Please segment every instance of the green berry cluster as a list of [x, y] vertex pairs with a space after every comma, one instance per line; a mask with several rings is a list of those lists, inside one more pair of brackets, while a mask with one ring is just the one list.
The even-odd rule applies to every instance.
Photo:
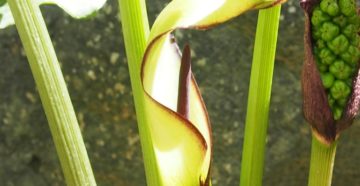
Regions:
[[311, 20], [312, 29], [311, 29], [315, 55], [317, 66], [320, 72], [322, 81], [327, 93], [330, 106], [333, 112], [334, 118], [336, 120], [340, 119], [343, 111], [346, 105], [352, 89], [352, 79], [358, 68], [360, 56], [360, 52], [359, 48], [360, 40], [358, 33], [359, 31], [360, 19], [357, 13], [355, 0], [321, 0], [319, 5], [315, 6], [312, 13]]

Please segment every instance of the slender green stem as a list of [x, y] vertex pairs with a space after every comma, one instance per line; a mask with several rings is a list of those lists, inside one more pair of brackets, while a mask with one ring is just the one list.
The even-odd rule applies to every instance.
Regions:
[[241, 173], [240, 186], [261, 186], [263, 173], [265, 147], [268, 122], [268, 117], [270, 101], [272, 80], [278, 32], [279, 19], [281, 6], [278, 5], [268, 9], [260, 10], [258, 18], [258, 22], [256, 34], [255, 45], [253, 56], [253, 61], [251, 73], [249, 94], [246, 120], [244, 141], [242, 158]]
[[335, 157], [336, 151], [337, 141], [329, 145], [326, 145], [320, 142], [317, 138], [313, 136], [312, 139], [311, 155], [309, 179], [308, 186], [331, 186], [333, 168]]
[[45, 111], [56, 148], [67, 184], [68, 185], [96, 185], [92, 170], [78, 124], [76, 117], [69, 95], [56, 55], [43, 18], [40, 9], [34, 0], [9, 0], [8, 2], [16, 23], [17, 28], [26, 52], [35, 81], [37, 85], [43, 106]]
[[145, 0], [119, 0], [119, 5], [122, 28], [127, 56], [133, 94], [137, 117], [139, 132], [143, 154], [147, 185], [152, 186], [162, 185], [160, 183], [158, 171], [151, 136], [146, 119], [144, 107], [144, 92], [142, 87], [140, 74], [142, 58], [146, 47], [146, 44], [149, 33], [149, 28]]

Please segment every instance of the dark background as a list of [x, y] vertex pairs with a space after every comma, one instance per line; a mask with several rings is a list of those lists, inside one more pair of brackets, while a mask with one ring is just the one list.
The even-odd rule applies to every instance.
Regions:
[[[118, 5], [116, 0], [109, 0], [106, 5], [94, 18], [83, 20], [74, 20], [57, 7], [47, 6], [42, 8], [70, 93], [75, 108], [98, 185], [116, 185], [137, 186], [146, 185], [140, 145], [132, 99], [132, 95], [121, 29], [118, 16]], [[194, 51], [193, 58], [193, 70], [198, 82], [208, 109], [213, 129], [214, 149], [212, 181], [215, 186], [231, 186], [238, 185], [250, 70], [257, 15], [255, 10], [222, 25], [207, 31], [176, 31], [177, 39], [182, 43], [189, 43]], [[65, 184], [48, 126], [27, 60], [15, 27], [0, 30], [0, 185], [11, 186], [23, 185], [36, 186]], [[301, 106], [300, 73], [303, 57], [303, 14], [296, 0], [289, 0], [282, 9], [270, 112], [269, 134], [267, 138], [267, 146], [264, 179], [264, 186], [305, 186], [307, 182], [311, 138], [309, 128], [302, 116]], [[338, 146], [333, 181], [333, 186], [360, 185], [360, 148], [360, 124], [356, 121], [353, 126], [342, 135]], [[156, 16], [168, 1], [162, 0], [147, 0], [150, 23], [154, 21]]]

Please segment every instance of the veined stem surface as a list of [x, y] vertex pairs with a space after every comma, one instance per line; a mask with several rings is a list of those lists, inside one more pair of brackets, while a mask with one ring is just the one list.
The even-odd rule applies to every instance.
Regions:
[[335, 157], [337, 144], [337, 141], [329, 145], [326, 145], [320, 142], [317, 138], [313, 136], [312, 139], [311, 155], [310, 166], [309, 179], [308, 186], [330, 186], [332, 181], [332, 176]]
[[129, 69], [134, 100], [141, 144], [143, 155], [147, 184], [148, 186], [156, 186], [161, 185], [159, 179], [157, 166], [151, 136], [146, 119], [144, 107], [144, 92], [142, 87], [140, 74], [142, 58], [145, 51], [147, 39], [149, 34], [149, 25], [147, 16], [145, 0], [119, 0], [119, 5], [122, 28], [128, 62]]
[[253, 59], [250, 82], [245, 130], [240, 181], [240, 186], [261, 186], [262, 182], [264, 162], [264, 158], [266, 139], [268, 124], [268, 117], [270, 101], [272, 81], [273, 72], [276, 48], [279, 22], [281, 6], [277, 4], [277, 6], [259, 11], [258, 21], [254, 48]]
[[64, 174], [67, 185], [96, 185], [95, 179], [92, 170], [76, 117], [64, 79], [49, 35], [39, 7], [35, 1], [31, 0], [9, 0], [8, 2], [14, 18], [16, 26], [25, 49], [30, 65], [40, 96], [50, 128], [56, 148]]

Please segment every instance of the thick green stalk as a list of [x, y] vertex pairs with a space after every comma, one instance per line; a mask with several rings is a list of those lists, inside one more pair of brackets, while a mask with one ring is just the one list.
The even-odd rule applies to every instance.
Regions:
[[258, 20], [252, 66], [248, 102], [243, 150], [242, 159], [240, 186], [261, 186], [263, 173], [265, 147], [268, 122], [268, 117], [270, 101], [272, 80], [275, 56], [277, 40], [279, 20], [281, 5], [276, 6], [268, 9], [260, 10]]
[[147, 182], [147, 185], [152, 186], [158, 186], [160, 184], [152, 141], [145, 115], [144, 104], [144, 92], [142, 87], [140, 74], [142, 58], [146, 47], [146, 44], [149, 33], [149, 28], [145, 0], [119, 0], [119, 5], [122, 28], [127, 56], [133, 94], [134, 100], [141, 143], [144, 161], [145, 170]]
[[60, 67], [43, 18], [39, 7], [35, 1], [31, 0], [8, 0], [9, 5], [15, 20], [16, 25], [27, 55], [30, 65], [40, 96], [49, 124], [50, 128], [67, 184], [68, 185], [96, 185], [96, 184], [78, 123]]
[[317, 138], [313, 136], [312, 141], [310, 168], [309, 179], [308, 186], [331, 186], [333, 168], [335, 157], [336, 151], [337, 141], [329, 145], [326, 145], [317, 140]]

